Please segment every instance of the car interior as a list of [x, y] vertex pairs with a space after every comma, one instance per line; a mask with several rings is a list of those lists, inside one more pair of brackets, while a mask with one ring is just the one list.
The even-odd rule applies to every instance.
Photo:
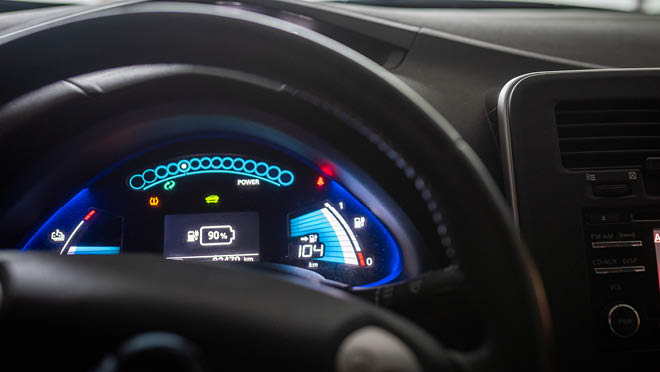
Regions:
[[652, 367], [660, 354], [660, 67], [660, 0], [640, 0], [138, 0], [4, 1], [0, 1], [0, 152], [4, 157], [0, 189], [0, 354], [2, 370], [107, 372], [296, 371], [375, 372], [485, 371], [632, 371]]

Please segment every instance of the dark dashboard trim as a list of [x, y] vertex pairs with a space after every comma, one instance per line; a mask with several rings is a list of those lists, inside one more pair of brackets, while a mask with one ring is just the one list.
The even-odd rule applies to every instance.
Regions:
[[[602, 68], [609, 68], [609, 66], [582, 61], [574, 59], [558, 57], [549, 54], [530, 51], [522, 48], [512, 47], [497, 43], [481, 40], [473, 37], [465, 36], [452, 32], [445, 31], [428, 26], [417, 26], [413, 23], [402, 20], [395, 19], [397, 12], [402, 8], [391, 8], [367, 5], [363, 4], [338, 4], [333, 7], [326, 7], [327, 11], [332, 12], [336, 12], [335, 8], [341, 8], [347, 10], [352, 10], [354, 13], [347, 15], [358, 19], [358, 15], [363, 16], [368, 16], [367, 21], [381, 20], [387, 20], [391, 24], [401, 29], [405, 27], [417, 27], [417, 33], [427, 35], [435, 38], [458, 43], [484, 49], [556, 64], [570, 66], [574, 68], [585, 68], [589, 69]], [[387, 13], [382, 10], [387, 8]]]
[[[382, 9], [382, 6], [361, 4], [332, 3], [328, 4], [291, 0], [277, 0], [291, 10], [326, 20], [331, 16], [339, 16], [370, 23], [370, 24], [410, 32], [416, 35], [424, 34], [437, 38], [472, 46], [527, 58], [579, 68], [593, 69], [598, 68], [608, 68], [609, 66], [597, 64], [535, 52], [485, 41], [453, 33], [413, 24], [370, 13], [368, 8]], [[372, 32], [367, 32], [365, 28], [353, 26], [341, 21], [342, 26], [357, 29], [371, 36], [379, 37]], [[267, 0], [246, 0], [245, 3], [266, 6], [271, 1]], [[416, 37], [411, 40], [408, 46], [401, 40], [395, 44], [410, 49]], [[397, 8], [392, 8], [395, 12]]]
[[[311, 2], [291, 0], [277, 0], [278, 10], [316, 18], [375, 38], [379, 40], [386, 40], [401, 48], [410, 49], [414, 43], [418, 35], [423, 34], [437, 38], [472, 46], [527, 58], [579, 68], [596, 69], [610, 68], [609, 66], [597, 64], [535, 52], [485, 41], [427, 27], [423, 27], [375, 15], [354, 7], [366, 8], [362, 5], [330, 4], [330, 5]], [[8, 32], [0, 35], [0, 42], [4, 42], [6, 38], [13, 39], [14, 35], [26, 32], [73, 18], [111, 9], [120, 8], [128, 5], [153, 3], [147, 0], [129, 0], [96, 7], [59, 17], [26, 27], [19, 27]], [[275, 9], [271, 0], [246, 0], [243, 4]], [[220, 6], [227, 6], [235, 3], [221, 1], [213, 4]], [[384, 39], [381, 33], [389, 29], [388, 38]], [[362, 22], [359, 24], [352, 24], [348, 19]], [[367, 23], [371, 27], [363, 27]], [[199, 4], [207, 3], [202, 0]]]
[[517, 56], [527, 58], [579, 68], [596, 69], [607, 68], [608, 66], [596, 64], [565, 58], [552, 56], [547, 54], [539, 53], [526, 50], [493, 43], [476, 39], [425, 27], [420, 30], [420, 32], [434, 37], [480, 48]]

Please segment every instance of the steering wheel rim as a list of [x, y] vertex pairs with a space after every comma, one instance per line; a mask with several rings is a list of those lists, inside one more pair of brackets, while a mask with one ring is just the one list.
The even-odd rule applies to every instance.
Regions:
[[[400, 145], [401, 151], [415, 162], [416, 171], [424, 175], [425, 189], [434, 195], [453, 195], [443, 200], [445, 211], [453, 220], [452, 227], [454, 244], [461, 248], [462, 265], [468, 280], [474, 290], [487, 306], [486, 318], [491, 320], [489, 338], [480, 351], [474, 354], [446, 353], [468, 369], [499, 368], [538, 370], [549, 368], [550, 323], [549, 313], [540, 279], [526, 250], [514, 231], [503, 199], [488, 172], [475, 154], [446, 120], [418, 95], [386, 70], [346, 47], [304, 28], [276, 19], [241, 10], [204, 6], [196, 4], [142, 4], [109, 9], [77, 16], [0, 38], [2, 43], [1, 56], [26, 56], [25, 52], [38, 39], [57, 39], [81, 24], [96, 24], [99, 28], [128, 15], [161, 17], [163, 22], [171, 15], [185, 16], [196, 20], [203, 19], [221, 31], [236, 27], [245, 28], [257, 25], [260, 29], [284, 35], [289, 43], [314, 50], [332, 61], [340, 61], [337, 66], [359, 72], [367, 83], [362, 86], [364, 92], [381, 91], [383, 100], [405, 113], [406, 121], [397, 115], [387, 128], [371, 128], [384, 138]], [[4, 138], [11, 138], [12, 124], [32, 118], [17, 118], [15, 109], [21, 104], [15, 102], [5, 106], [0, 116]], [[11, 81], [32, 67], [19, 57], [14, 59], [0, 75]], [[5, 308], [11, 309], [16, 275], [8, 268], [2, 283], [6, 299]], [[411, 123], [415, 123], [417, 130], [397, 137]], [[57, 50], [40, 51], [45, 59], [50, 55], [59, 55]], [[19, 261], [5, 256], [5, 268]], [[440, 173], [438, 169], [451, 170], [451, 178]], [[422, 159], [437, 159], [433, 164], [426, 164]], [[92, 63], [85, 68], [91, 71], [98, 67]], [[69, 78], [69, 71], [63, 67], [62, 75]], [[488, 236], [487, 247], [480, 236]], [[52, 101], [49, 96], [47, 108], [52, 109]]]

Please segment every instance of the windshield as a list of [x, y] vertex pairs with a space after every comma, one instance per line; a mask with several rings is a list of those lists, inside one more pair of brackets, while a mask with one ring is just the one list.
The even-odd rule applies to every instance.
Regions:
[[[582, 7], [586, 7], [624, 11], [639, 11], [647, 13], [656, 13], [660, 12], [660, 0], [534, 0], [529, 2], [557, 5], [562, 5]], [[525, 3], [525, 1], [514, 0], [508, 2]]]
[[[476, 7], [483, 8], [523, 7], [554, 6], [579, 7], [613, 10], [617, 11], [636, 12], [651, 14], [656, 14], [660, 13], [660, 0], [306, 0], [313, 2], [335, 2], [368, 4], [383, 6], [391, 5], [399, 7], [405, 7], [409, 3], [411, 7], [420, 8], [441, 8], [446, 7], [459, 8], [463, 6], [472, 8]], [[60, 5], [67, 4], [90, 5], [101, 4], [115, 2], [121, 0], [16, 0], [16, 2]]]
[[407, 6], [418, 8], [459, 8], [463, 7], [470, 8], [523, 8], [528, 7], [532, 8], [545, 7], [590, 8], [617, 11], [646, 13], [649, 14], [660, 14], [660, 0], [306, 0], [316, 2], [331, 2], [358, 3], [366, 5], [370, 5], [406, 7]]

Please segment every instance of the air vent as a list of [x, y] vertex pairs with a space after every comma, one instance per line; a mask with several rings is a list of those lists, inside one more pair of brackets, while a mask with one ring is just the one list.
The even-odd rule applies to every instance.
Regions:
[[565, 168], [575, 170], [641, 168], [648, 157], [660, 157], [660, 101], [636, 101], [563, 102], [556, 106], [556, 120], [559, 137], [562, 162]]

